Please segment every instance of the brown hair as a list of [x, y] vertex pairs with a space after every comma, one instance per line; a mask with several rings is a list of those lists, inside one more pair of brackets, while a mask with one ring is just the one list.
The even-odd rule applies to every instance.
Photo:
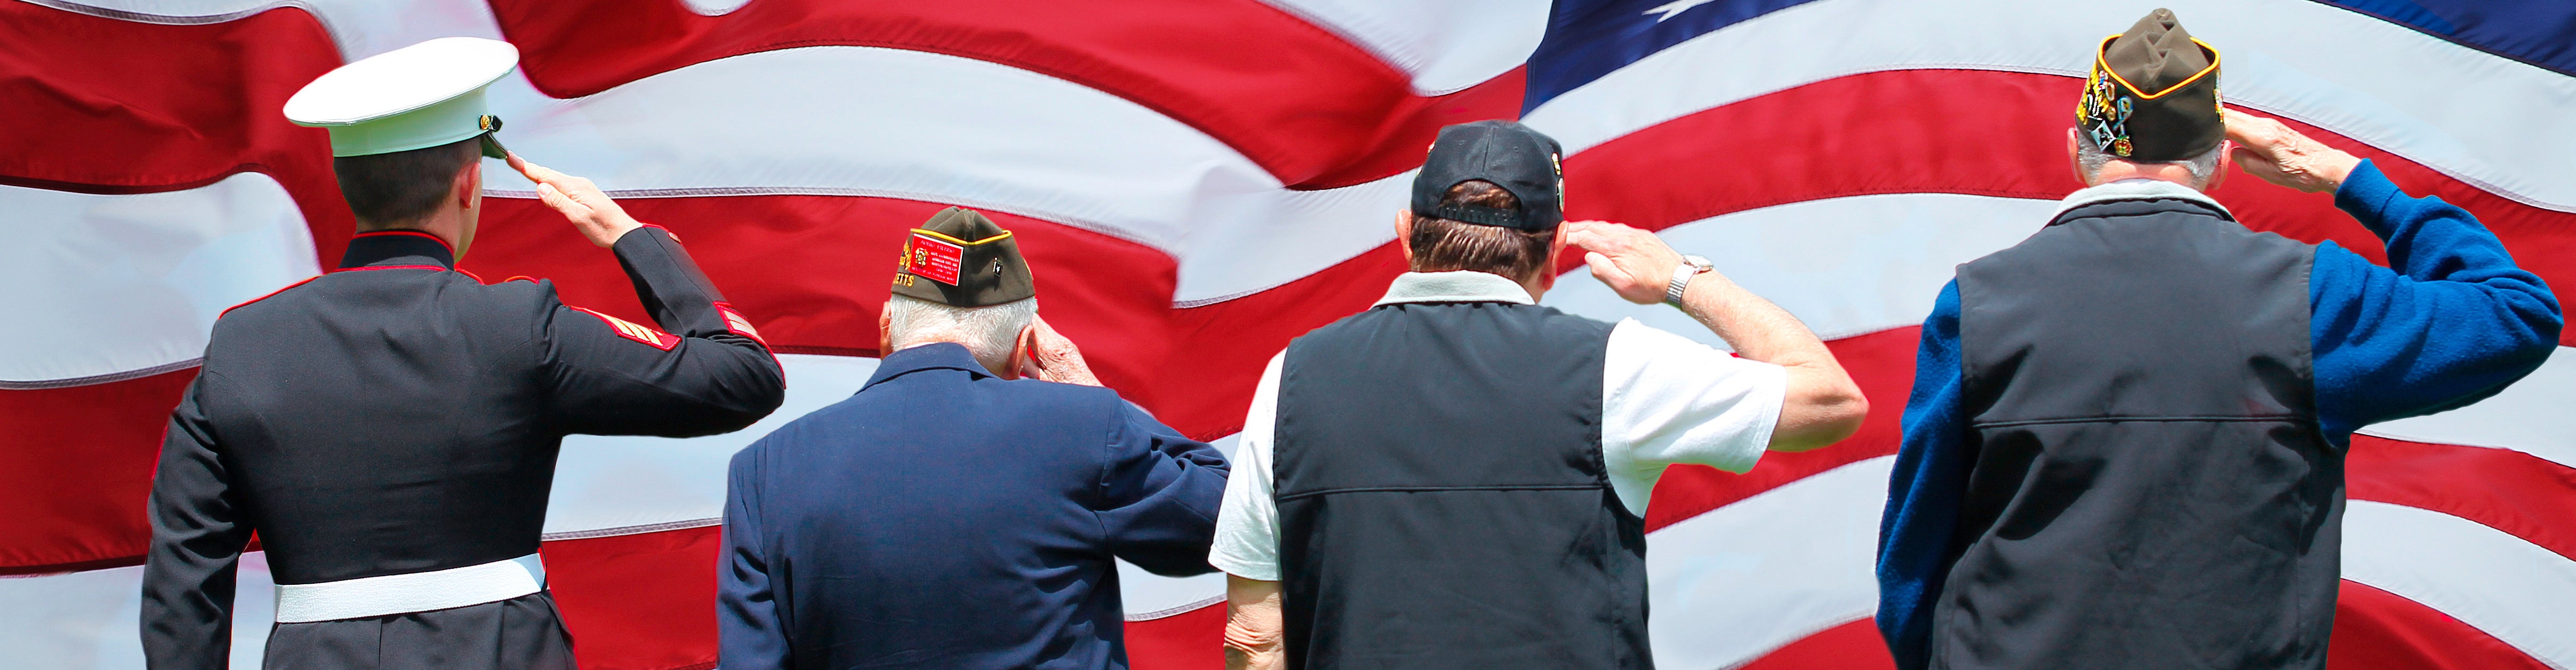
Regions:
[[450, 187], [455, 176], [481, 158], [480, 141], [479, 137], [449, 144], [391, 153], [334, 158], [333, 168], [341, 190], [363, 230], [393, 227], [410, 223], [434, 211], [450, 192]]
[[[1416, 214], [1407, 243], [1413, 255], [1411, 270], [1421, 272], [1467, 270], [1487, 272], [1523, 281], [1544, 270], [1556, 229], [1534, 232], [1511, 228], [1459, 222]], [[1469, 180], [1450, 187], [1438, 205], [1468, 205], [1510, 210], [1520, 207], [1518, 199], [1505, 189], [1485, 180]]]

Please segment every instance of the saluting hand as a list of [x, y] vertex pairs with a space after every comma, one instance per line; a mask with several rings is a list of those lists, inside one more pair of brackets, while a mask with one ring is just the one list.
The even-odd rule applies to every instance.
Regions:
[[1055, 330], [1041, 318], [1033, 318], [1030, 328], [1025, 331], [1020, 345], [1023, 352], [1018, 373], [1021, 377], [1061, 383], [1095, 386], [1103, 386], [1088, 367], [1077, 346]]
[[2227, 137], [2239, 145], [2230, 156], [2244, 171], [2270, 183], [2310, 193], [2334, 191], [2359, 164], [2360, 158], [2307, 137], [2277, 120], [2226, 109], [2223, 114]]
[[1593, 275], [1625, 299], [1638, 304], [1656, 304], [1663, 301], [1674, 272], [1682, 265], [1681, 255], [1651, 232], [1621, 224], [1598, 221], [1566, 222], [1566, 244], [1586, 250], [1585, 259]]
[[621, 236], [643, 225], [630, 216], [589, 179], [570, 175], [529, 162], [512, 152], [506, 158], [507, 164], [537, 184], [536, 190], [541, 201], [569, 219], [584, 236], [598, 247], [610, 248]]

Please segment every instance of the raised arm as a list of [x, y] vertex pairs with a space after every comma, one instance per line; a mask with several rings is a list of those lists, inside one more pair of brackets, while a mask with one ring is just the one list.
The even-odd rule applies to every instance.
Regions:
[[743, 428], [772, 412], [783, 400], [783, 372], [748, 319], [728, 304], [669, 231], [635, 221], [588, 180], [559, 173], [511, 155], [509, 163], [538, 184], [540, 199], [572, 221], [594, 244], [613, 250], [658, 330], [583, 308], [556, 305], [539, 334], [552, 374], [554, 416], [565, 432], [595, 434], [635, 434], [679, 437], [722, 433]]
[[201, 372], [172, 414], [155, 474], [149, 508], [153, 535], [144, 570], [140, 615], [141, 637], [147, 667], [156, 670], [222, 670], [228, 666], [238, 558], [252, 531], [244, 522], [215, 433], [202, 408], [202, 390], [213, 374]]
[[1097, 511], [1113, 554], [1150, 572], [1168, 576], [1196, 575], [1214, 571], [1208, 559], [1221, 499], [1226, 488], [1229, 466], [1222, 454], [1208, 444], [1184, 437], [1121, 399], [1122, 425], [1113, 431], [1100, 483], [1101, 506]]
[[2390, 265], [2383, 268], [2329, 242], [2318, 249], [2310, 279], [2314, 363], [2320, 415], [2330, 433], [2347, 432], [2372, 423], [2451, 409], [2491, 396], [2536, 368], [2554, 351], [2564, 322], [2560, 304], [2538, 276], [2518, 267], [2499, 239], [2467, 212], [2436, 197], [2409, 197], [2370, 163], [2312, 140], [2273, 120], [2232, 112], [2228, 118], [2229, 135], [2242, 145], [2233, 155], [2246, 171], [2272, 183], [2311, 192], [2333, 191], [2336, 204], [2385, 241]]
[[[1830, 445], [1856, 432], [1868, 410], [1868, 402], [1828, 348], [1802, 322], [1774, 304], [1746, 290], [1714, 271], [1691, 278], [1683, 297], [1683, 310], [1733, 347], [1741, 357], [1781, 366], [1788, 372], [1786, 390], [1770, 444], [1774, 451], [1802, 451]], [[1629, 301], [1647, 305], [1662, 302], [1670, 280], [1681, 264], [1680, 255], [1650, 232], [1620, 224], [1589, 221], [1565, 223], [1567, 244], [1584, 249], [1591, 273]]]

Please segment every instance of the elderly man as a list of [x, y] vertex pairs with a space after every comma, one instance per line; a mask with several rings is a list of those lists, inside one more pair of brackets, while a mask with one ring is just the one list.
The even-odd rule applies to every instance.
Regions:
[[738, 453], [731, 462], [720, 572], [721, 665], [728, 670], [804, 668], [1093, 669], [1126, 667], [1116, 557], [1165, 576], [1210, 572], [1206, 556], [1228, 465], [1211, 446], [1181, 437], [1094, 380], [1077, 349], [1038, 320], [1033, 280], [1011, 234], [976, 212], [950, 207], [910, 233], [881, 322], [883, 361], [866, 386], [852, 397], [792, 422]]
[[[1857, 430], [1867, 403], [1822, 342], [1795, 318], [1642, 230], [1599, 222], [1563, 223], [1557, 143], [1517, 123], [1488, 121], [1442, 129], [1394, 226], [1409, 265], [1373, 308], [1303, 335], [1268, 363], [1247, 418], [1212, 560], [1229, 574], [1227, 648], [1231, 666], [1262, 668], [1650, 668], [1643, 517], [1655, 482], [1672, 463], [1695, 463], [1743, 473], [1768, 450], [1799, 451], [1831, 444]], [[1556, 260], [1569, 243], [1584, 248], [1593, 274], [1630, 301], [1674, 304], [1733, 345], [1741, 358], [1631, 320], [1605, 324], [1534, 304], [1554, 283]]]
[[[2470, 214], [2434, 198], [2410, 198], [2370, 164], [2267, 120], [2218, 110], [2219, 52], [2193, 39], [2162, 8], [2099, 46], [2068, 145], [2084, 184], [2037, 233], [2018, 245], [1961, 266], [1926, 322], [1881, 539], [1879, 624], [1901, 668], [2323, 668], [2338, 587], [2344, 456], [2352, 431], [2372, 423], [2455, 408], [2492, 395], [2538, 366], [2552, 350], [2562, 325], [2558, 302]], [[2246, 229], [2208, 195], [2230, 156], [2248, 172], [2277, 185], [2335, 193], [2335, 204], [2387, 242], [2390, 270], [2329, 242], [2318, 246]]]

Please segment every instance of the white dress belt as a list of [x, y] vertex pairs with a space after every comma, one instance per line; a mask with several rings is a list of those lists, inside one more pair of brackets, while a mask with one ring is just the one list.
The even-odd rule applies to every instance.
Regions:
[[440, 610], [500, 601], [536, 593], [544, 588], [543, 566], [537, 554], [478, 565], [416, 573], [359, 578], [312, 584], [279, 584], [276, 588], [276, 622], [295, 623], [361, 618]]

